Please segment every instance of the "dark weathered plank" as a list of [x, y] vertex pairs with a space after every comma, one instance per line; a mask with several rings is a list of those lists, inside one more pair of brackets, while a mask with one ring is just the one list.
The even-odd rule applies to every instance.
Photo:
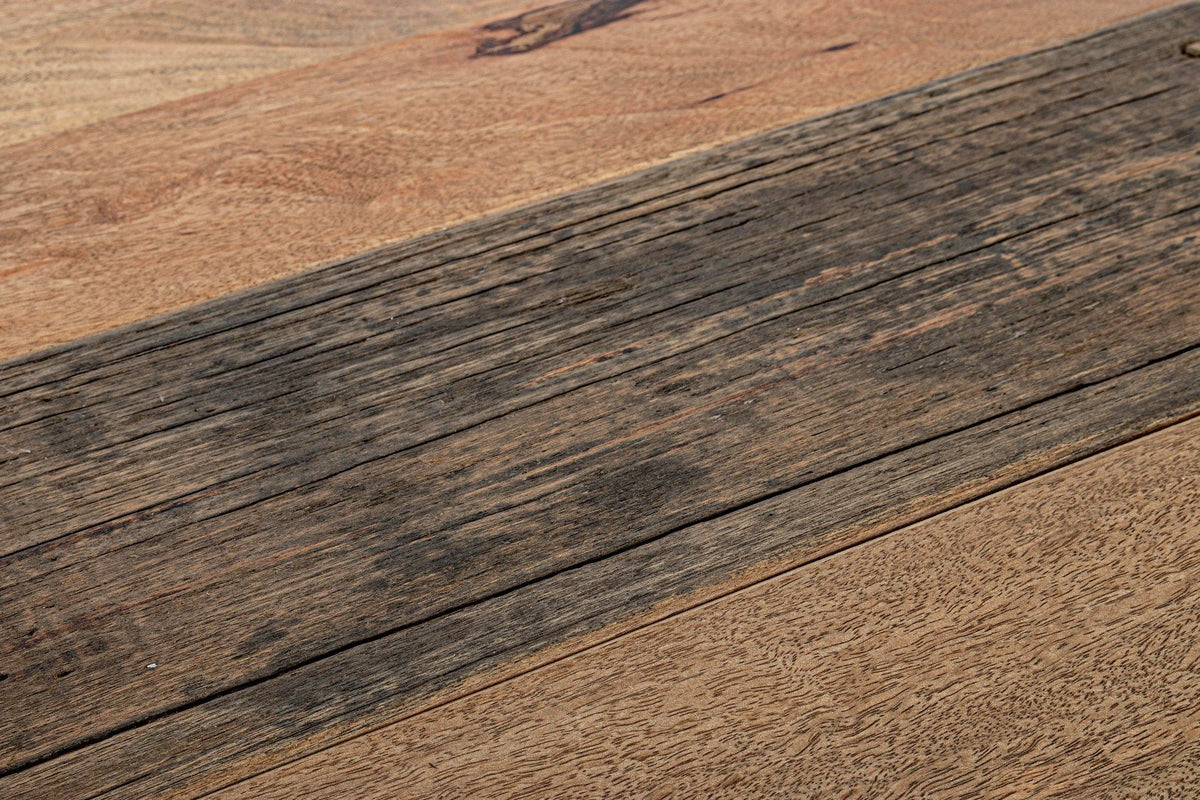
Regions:
[[1200, 407], [1197, 165], [1200, 63], [1181, 56], [1177, 32], [1200, 24], [1195, 5], [1066, 47], [998, 66], [551, 203], [405, 245], [360, 261], [0, 367], [0, 444], [4, 445], [0, 611], [10, 630], [0, 648], [2, 790], [35, 793], [53, 777], [66, 797], [119, 786], [130, 796], [183, 787], [198, 791], [415, 707], [472, 675], [729, 580], [807, 559], [1193, 413]]
[[97, 787], [121, 787], [120, 796], [152, 796], [168, 787], [192, 793], [255, 772], [341, 736], [361, 732], [427, 707], [440, 689], [458, 684], [463, 692], [520, 671], [563, 640], [574, 642], [607, 623], [606, 636], [729, 590], [711, 584], [724, 574], [744, 583], [903, 525], [1170, 421], [1183, 403], [1195, 404], [1195, 376], [1200, 370], [1200, 351], [1193, 350], [1181, 361], [1169, 360], [908, 449], [794, 491], [508, 593], [336, 653], [19, 772], [0, 785], [16, 796], [36, 797], [51, 783], [68, 796], [87, 796]]

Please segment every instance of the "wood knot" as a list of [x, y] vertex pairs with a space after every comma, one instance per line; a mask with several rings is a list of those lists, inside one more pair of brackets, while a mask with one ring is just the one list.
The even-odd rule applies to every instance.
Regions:
[[542, 47], [552, 42], [618, 21], [631, 15], [626, 11], [644, 0], [570, 0], [533, 10], [517, 16], [489, 23], [481, 29], [490, 32], [507, 32], [507, 35], [486, 37], [477, 45], [475, 57], [520, 54]]

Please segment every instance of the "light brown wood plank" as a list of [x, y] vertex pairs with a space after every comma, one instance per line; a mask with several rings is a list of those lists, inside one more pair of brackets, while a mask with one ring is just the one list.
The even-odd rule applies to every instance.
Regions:
[[1200, 790], [1200, 422], [1195, 419], [826, 559], [577, 655], [271, 772], [215, 795], [225, 800], [306, 797], [961, 797], [1187, 797]]
[[982, 0], [869, 0], [826, 2], [650, 0], [627, 9], [612, 23], [515, 55], [474, 57], [486, 40], [514, 35], [512, 20], [496, 30], [465, 28], [414, 38], [1, 150], [0, 265], [0, 357], [17, 355], [224, 294], [439, 227], [565, 191], [692, 151], [909, 87], [1005, 56], [1036, 48], [1168, 3], [1161, 0], [1028, 0], [1000, 5]]
[[55, 133], [282, 70], [298, 67], [395, 39], [522, 11], [534, 5], [528, 0], [305, 0], [266, 4], [249, 0], [71, 0], [50, 3], [44, 0], [4, 0], [0, 26], [0, 146]]

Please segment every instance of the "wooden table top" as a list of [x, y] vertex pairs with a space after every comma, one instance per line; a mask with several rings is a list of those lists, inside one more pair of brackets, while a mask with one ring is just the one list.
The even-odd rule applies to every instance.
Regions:
[[259, 4], [17, 0], [0, 23], [0, 359], [0, 797], [1046, 796], [1187, 796], [1200, 791], [1200, 419], [1200, 134], [1193, 123], [1200, 105], [1200, 2], [579, 0], [538, 8], [505, 0]]

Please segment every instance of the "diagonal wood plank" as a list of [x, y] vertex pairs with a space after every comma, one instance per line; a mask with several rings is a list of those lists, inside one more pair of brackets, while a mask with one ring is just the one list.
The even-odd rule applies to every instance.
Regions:
[[[344, 265], [0, 367], [4, 547], [0, 607], [9, 631], [0, 647], [4, 795], [17, 797], [54, 783], [65, 797], [111, 790], [125, 796], [204, 790], [484, 682], [603, 628], [672, 609], [722, 585], [810, 559], [1200, 410], [1196, 176], [1197, 61], [1181, 56], [1177, 32], [1200, 25], [1195, 4], [1062, 48], [1009, 62], [542, 205], [409, 243]], [[807, 520], [781, 530], [773, 519]]]
[[320, 61], [396, 39], [523, 11], [531, 5], [527, 0], [377, 0], [306, 0], [269, 4], [238, 0], [69, 0], [48, 3], [43, 0], [5, 0], [0, 27], [0, 146], [55, 133], [203, 92], [219, 89], [251, 78]]
[[[0, 150], [0, 357], [10, 357], [205, 300], [464, 220], [574, 189], [678, 156], [930, 81], [992, 60], [1058, 42], [1171, 0], [1022, 0], [1001, 5], [983, 0], [853, 0], [782, 2], [775, 0], [648, 0], [635, 6], [597, 2], [609, 23], [564, 39], [552, 31], [573, 30], [580, 2], [557, 4], [549, 29], [541, 16], [514, 23], [507, 12], [497, 26], [455, 28], [381, 47]], [[516, 54], [476, 57], [487, 41], [515, 41], [521, 29], [545, 46]]]
[[309, 757], [215, 795], [223, 800], [287, 798], [504, 797], [1008, 797], [1019, 791], [1033, 796], [1122, 797], [1193, 796], [1200, 788], [1200, 592], [1200, 420], [1193, 420], [828, 558], [560, 662]]

